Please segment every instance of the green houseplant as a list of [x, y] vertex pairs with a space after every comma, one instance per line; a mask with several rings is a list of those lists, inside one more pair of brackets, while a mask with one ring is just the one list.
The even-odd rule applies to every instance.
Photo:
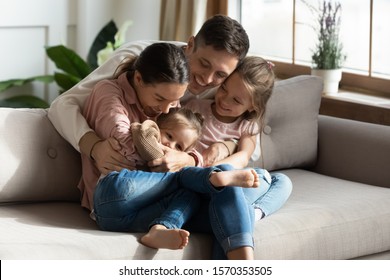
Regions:
[[[58, 85], [60, 93], [64, 92], [72, 87], [85, 77], [102, 63], [108, 58], [108, 55], [121, 45], [124, 41], [125, 33], [126, 29], [131, 25], [131, 21], [125, 22], [119, 30], [112, 20], [100, 30], [91, 46], [86, 61], [75, 52], [69, 48], [63, 45], [45, 47], [46, 54], [55, 64], [57, 68], [53, 75], [36, 76], [23, 79], [13, 79], [4, 81], [0, 81], [0, 94], [13, 87], [19, 86], [33, 82], [37, 82], [50, 83], [54, 81]], [[24, 95], [17, 94], [0, 101], [0, 107], [17, 107], [46, 108], [50, 105], [44, 100], [30, 94]]]
[[342, 67], [346, 57], [343, 51], [343, 46], [339, 36], [341, 20], [341, 5], [338, 1], [321, 0], [317, 8], [306, 1], [302, 0], [302, 1], [310, 10], [312, 14], [316, 16], [316, 23], [313, 27], [317, 35], [317, 40], [315, 48], [312, 52], [312, 74], [323, 78], [324, 82], [324, 94], [330, 94], [337, 93], [342, 74]]

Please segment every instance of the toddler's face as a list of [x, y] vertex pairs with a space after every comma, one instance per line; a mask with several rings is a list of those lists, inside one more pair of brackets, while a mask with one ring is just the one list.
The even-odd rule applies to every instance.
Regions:
[[194, 129], [186, 128], [178, 126], [174, 129], [160, 129], [161, 135], [161, 144], [170, 148], [173, 149], [180, 151], [186, 151], [190, 149], [197, 140], [198, 139], [198, 135]]

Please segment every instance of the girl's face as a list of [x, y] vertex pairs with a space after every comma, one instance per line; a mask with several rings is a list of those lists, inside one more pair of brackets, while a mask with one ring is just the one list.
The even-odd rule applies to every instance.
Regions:
[[215, 104], [213, 110], [215, 115], [220, 121], [227, 122], [233, 122], [240, 116], [246, 112], [249, 111], [249, 112], [253, 111], [253, 101], [252, 96], [241, 78], [238, 73], [234, 73], [219, 87], [215, 96]]
[[170, 108], [177, 107], [179, 104], [179, 100], [184, 94], [188, 85], [187, 83], [182, 84], [176, 83], [169, 83], [147, 84], [144, 83], [140, 74], [136, 72], [134, 77], [135, 81], [136, 93], [139, 101], [143, 109], [145, 114], [150, 117], [155, 117], [162, 113], [168, 113]]
[[178, 126], [178, 127], [166, 129], [160, 128], [161, 138], [161, 144], [175, 150], [182, 151], [186, 151], [193, 146], [193, 144], [198, 140], [198, 135], [195, 130], [187, 127]]

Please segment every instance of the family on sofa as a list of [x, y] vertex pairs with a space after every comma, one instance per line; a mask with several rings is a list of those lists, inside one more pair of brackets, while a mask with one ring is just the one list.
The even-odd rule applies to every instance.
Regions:
[[[196, 36], [191, 36], [187, 44], [153, 43], [136, 55], [131, 52], [134, 48], [141, 49], [137, 43], [126, 43], [117, 54], [83, 81], [54, 101], [49, 111], [49, 118], [62, 135], [82, 154], [82, 175], [79, 186], [82, 196], [82, 206], [91, 211], [91, 215], [101, 230], [116, 231], [149, 232], [141, 240], [143, 244], [156, 248], [180, 249], [187, 245], [190, 232], [182, 228], [213, 233], [217, 241], [214, 252], [215, 258], [242, 259], [254, 259], [253, 233], [255, 209], [258, 217], [263, 218], [279, 209], [288, 198], [292, 187], [291, 181], [283, 174], [270, 175], [262, 171], [258, 173], [254, 170], [230, 170], [246, 168], [253, 153], [268, 100], [274, 87], [273, 64], [260, 58], [246, 56], [249, 49], [249, 40], [245, 31], [237, 21], [225, 16], [217, 15], [206, 21]], [[135, 146], [130, 127], [132, 123], [155, 119], [161, 114], [168, 114], [171, 108], [178, 107], [182, 103], [195, 111], [204, 108], [208, 109], [204, 114], [204, 128], [195, 149], [188, 152], [183, 142], [189, 135], [179, 135], [177, 128], [172, 127], [167, 133], [171, 143], [163, 148], [163, 156], [143, 163]], [[147, 175], [157, 181], [140, 179], [138, 173], [127, 170], [178, 171], [184, 166], [215, 166], [219, 169], [207, 169], [211, 182], [215, 172], [223, 172], [227, 185], [255, 187], [258, 191], [235, 188], [221, 188], [207, 182], [205, 189], [198, 185], [205, 179], [191, 180], [195, 185], [189, 183], [189, 174], [198, 173], [198, 168], [185, 168], [186, 176], [177, 175], [181, 178], [188, 177], [176, 187], [176, 179], [161, 178], [160, 174], [152, 173]], [[207, 91], [216, 97], [213, 101], [201, 104], [198, 98]], [[209, 222], [196, 225], [196, 215]], [[226, 155], [220, 153], [221, 147], [212, 148], [217, 145], [223, 146]], [[71, 105], [76, 99], [81, 106]]]
[[[215, 16], [205, 22], [201, 30], [185, 44], [176, 42], [131, 42], [115, 52], [112, 58], [73, 88], [56, 99], [48, 110], [0, 108], [0, 151], [2, 158], [0, 177], [0, 258], [5, 259], [320, 259], [390, 259], [390, 176], [388, 170], [390, 159], [390, 127], [363, 123], [318, 115], [323, 82], [316, 76], [301, 76], [274, 82], [272, 63], [247, 55], [249, 43], [245, 32], [237, 22], [225, 16]], [[175, 115], [180, 100], [184, 108], [175, 121], [176, 126], [165, 127], [160, 118]], [[136, 125], [143, 137], [136, 146], [132, 128]], [[191, 147], [195, 137], [204, 152]], [[148, 160], [141, 151], [150, 142], [146, 149]], [[194, 114], [198, 109], [204, 116]], [[165, 56], [155, 54], [167, 51]], [[151, 69], [160, 69], [154, 74]], [[186, 106], [192, 109], [184, 112]]]

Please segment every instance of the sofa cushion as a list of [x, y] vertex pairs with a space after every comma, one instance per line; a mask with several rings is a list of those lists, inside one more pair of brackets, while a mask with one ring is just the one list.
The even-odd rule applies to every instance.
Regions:
[[0, 205], [0, 226], [2, 230], [0, 237], [0, 260], [25, 259], [38, 259], [42, 260], [55, 259], [67, 259], [71, 260], [86, 259], [92, 260], [107, 259], [166, 259], [209, 259], [211, 254], [211, 239], [209, 235], [203, 234], [191, 234], [191, 241], [185, 250], [151, 249], [137, 242], [143, 233], [109, 232], [99, 230], [95, 222], [89, 217], [89, 213], [77, 203], [67, 202], [49, 202], [47, 203], [40, 203], [13, 205]]
[[254, 162], [254, 166], [262, 166], [269, 170], [297, 167], [309, 167], [315, 163], [317, 155], [318, 125], [318, 118], [322, 89], [322, 79], [314, 76], [309, 76], [303, 75], [284, 80], [277, 81], [275, 85], [274, 91], [268, 103], [265, 119], [263, 132], [260, 140], [262, 144], [262, 156], [258, 160]]
[[317, 260], [334, 259], [349, 259], [389, 251], [390, 247], [390, 189], [335, 178], [304, 170], [292, 169], [283, 171], [292, 181], [294, 187], [290, 198], [280, 210], [262, 220], [256, 224], [254, 236], [256, 249], [255, 254], [256, 259], [313, 259]]
[[63, 200], [79, 200], [79, 193], [77, 187], [81, 169], [79, 153], [74, 150], [56, 131], [47, 117], [47, 112], [43, 109], [22, 109], [0, 108], [0, 153], [1, 157], [0, 166], [0, 203], [36, 201]]
[[[347, 259], [390, 251], [390, 189], [347, 181], [303, 170], [292, 169], [282, 171], [291, 178], [294, 188], [290, 198], [280, 210], [256, 223], [254, 237], [256, 259], [314, 259], [318, 260], [329, 259]], [[189, 245], [183, 250], [157, 250], [148, 248], [137, 242], [141, 234], [100, 231], [93, 220], [89, 218], [89, 212], [85, 210], [77, 203], [48, 202], [18, 205], [0, 205], [0, 259], [125, 259], [209, 259], [211, 255], [211, 236], [194, 232], [191, 233]]]

